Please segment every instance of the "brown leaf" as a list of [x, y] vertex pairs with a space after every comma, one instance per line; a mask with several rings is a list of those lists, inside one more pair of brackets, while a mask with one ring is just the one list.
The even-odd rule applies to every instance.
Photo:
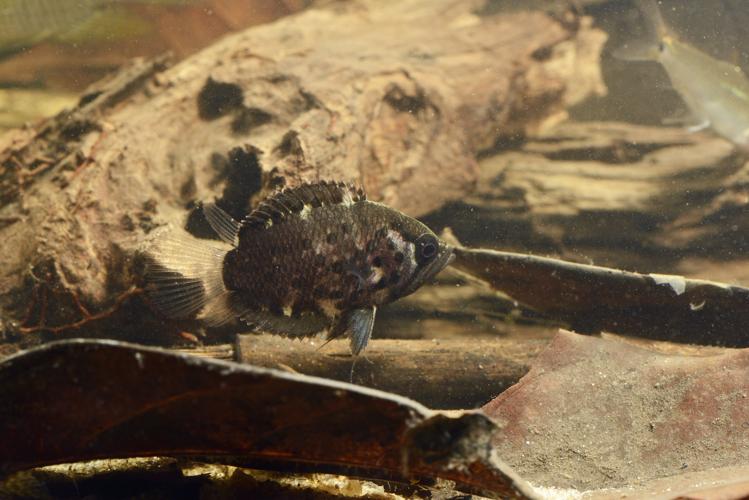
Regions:
[[549, 487], [566, 488], [572, 487], [582, 490], [631, 486], [654, 479], [749, 463], [749, 349], [740, 350], [707, 348], [706, 352], [692, 355], [672, 355], [641, 348], [610, 337], [594, 338], [562, 331], [521, 381], [484, 407], [484, 411], [499, 422], [500, 428], [493, 441], [497, 452], [531, 482]]
[[528, 487], [491, 455], [489, 442], [496, 428], [482, 413], [463, 413], [455, 417], [433, 412], [410, 400], [387, 393], [323, 379], [183, 355], [111, 341], [72, 340], [54, 343], [5, 359], [0, 368], [0, 474], [44, 465], [102, 458], [148, 456], [200, 456], [231, 464], [285, 471], [307, 470], [407, 482], [420, 481], [430, 485], [438, 478], [454, 481], [457, 489], [493, 497], [524, 497]]

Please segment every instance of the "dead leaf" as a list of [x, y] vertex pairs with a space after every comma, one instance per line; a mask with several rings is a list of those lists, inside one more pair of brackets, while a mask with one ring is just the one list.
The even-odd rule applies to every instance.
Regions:
[[650, 480], [749, 463], [749, 349], [726, 349], [718, 354], [711, 348], [711, 355], [672, 355], [641, 348], [612, 338], [595, 338], [562, 331], [538, 358], [527, 375], [518, 383], [483, 408], [486, 413], [497, 420], [501, 429], [493, 440], [497, 452], [527, 480], [537, 485], [581, 490], [635, 486]]
[[456, 489], [492, 497], [524, 497], [529, 488], [491, 454], [490, 440], [496, 428], [481, 412], [451, 416], [433, 411], [399, 396], [334, 381], [215, 360], [204, 359], [111, 341], [72, 340], [52, 343], [5, 359], [0, 368], [0, 474], [46, 465], [103, 458], [158, 456], [199, 456], [229, 464], [283, 471], [312, 471], [405, 482], [417, 481], [432, 485], [440, 479], [454, 482]]

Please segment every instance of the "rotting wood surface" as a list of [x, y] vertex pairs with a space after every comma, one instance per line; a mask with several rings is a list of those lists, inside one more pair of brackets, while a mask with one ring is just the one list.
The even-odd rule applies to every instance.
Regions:
[[402, 395], [415, 400], [431, 408], [442, 409], [478, 408], [518, 381], [529, 369], [533, 359], [545, 348], [548, 342], [541, 340], [445, 340], [376, 340], [361, 358], [352, 358], [347, 343], [332, 341], [320, 349], [321, 341], [315, 345], [267, 335], [251, 335], [239, 335], [235, 353], [238, 360], [244, 363], [344, 381]]
[[[207, 49], [171, 67], [139, 61], [109, 82], [95, 85], [81, 97], [79, 106], [34, 129], [9, 133], [0, 139], [0, 239], [13, 251], [0, 254], [0, 310], [7, 331], [22, 327], [43, 333], [47, 327], [74, 325], [87, 314], [105, 310], [131, 286], [137, 272], [131, 259], [146, 233], [167, 222], [187, 227], [200, 236], [208, 230], [198, 213], [189, 211], [196, 201], [218, 198], [231, 214], [239, 218], [258, 197], [281, 185], [322, 178], [360, 181], [372, 197], [417, 216], [469, 193], [478, 175], [476, 154], [503, 134], [524, 133], [563, 115], [568, 106], [603, 89], [597, 61], [605, 36], [584, 18], [561, 22], [541, 13], [524, 12], [486, 17], [475, 14], [479, 2], [410, 0], [406, 2], [358, 1], [320, 7], [227, 37]], [[119, 317], [84, 325], [88, 334], [118, 331], [127, 338], [132, 321]], [[137, 299], [127, 311], [130, 317], [147, 317]], [[145, 327], [149, 332], [161, 329], [156, 322]], [[80, 335], [81, 328], [58, 333]]]

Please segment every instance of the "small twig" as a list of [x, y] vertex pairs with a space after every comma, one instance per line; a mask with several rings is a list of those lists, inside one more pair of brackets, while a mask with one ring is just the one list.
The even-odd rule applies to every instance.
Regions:
[[36, 167], [32, 169], [24, 171], [19, 172], [19, 175], [22, 179], [24, 183], [26, 180], [42, 173], [51, 167], [53, 163], [42, 162]]
[[187, 341], [197, 345], [200, 344], [200, 341], [196, 335], [190, 332], [184, 331], [179, 331], [179, 336], [183, 339]]
[[90, 150], [84, 161], [78, 166], [77, 166], [72, 175], [72, 177], [76, 177], [81, 171], [95, 161], [95, 155], [96, 151], [103, 140], [107, 134], [106, 130], [102, 130]]
[[69, 291], [75, 303], [78, 308], [82, 318], [74, 322], [56, 326], [44, 326], [44, 319], [46, 315], [47, 294], [43, 295], [42, 310], [40, 314], [40, 323], [32, 327], [20, 327], [20, 333], [33, 333], [42, 331], [46, 331], [55, 334], [59, 333], [72, 329], [77, 329], [89, 323], [112, 316], [122, 305], [126, 300], [143, 292], [143, 289], [133, 286], [119, 296], [117, 298], [112, 306], [105, 310], [98, 313], [92, 314], [83, 306], [75, 292]]
[[71, 292], [71, 295], [76, 306], [85, 318], [91, 318], [91, 314], [87, 308], [83, 305], [77, 293]]
[[290, 373], [299, 374], [301, 373], [289, 365], [282, 363], [278, 363], [277, 366], [285, 371], [289, 372]]

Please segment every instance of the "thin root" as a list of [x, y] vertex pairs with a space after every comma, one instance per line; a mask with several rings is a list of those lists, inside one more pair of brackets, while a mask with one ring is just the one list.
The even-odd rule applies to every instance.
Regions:
[[134, 286], [118, 296], [112, 306], [105, 310], [97, 313], [92, 314], [81, 302], [77, 294], [68, 290], [82, 318], [74, 322], [55, 326], [49, 326], [45, 325], [47, 311], [48, 297], [49, 292], [47, 286], [39, 282], [34, 290], [31, 302], [27, 314], [27, 316], [22, 324], [27, 324], [30, 319], [30, 315], [38, 303], [40, 305], [39, 322], [33, 326], [22, 326], [19, 331], [25, 334], [45, 331], [55, 334], [61, 333], [68, 330], [80, 328], [88, 324], [111, 316], [118, 311], [125, 301], [137, 295], [143, 293], [143, 289]]

